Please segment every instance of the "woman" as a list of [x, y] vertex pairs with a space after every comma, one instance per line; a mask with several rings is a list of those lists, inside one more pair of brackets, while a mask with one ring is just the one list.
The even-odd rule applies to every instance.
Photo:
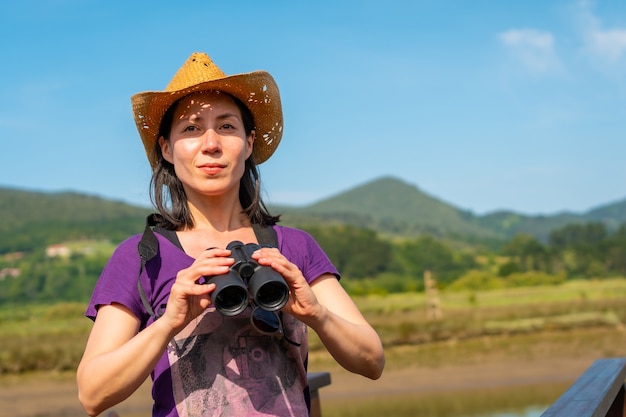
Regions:
[[[88, 414], [94, 416], [129, 397], [151, 374], [153, 381], [153, 416], [181, 416], [308, 415], [309, 402], [306, 378], [307, 346], [307, 326], [314, 330], [334, 358], [346, 369], [373, 379], [380, 378], [384, 365], [382, 342], [338, 282], [339, 274], [315, 241], [303, 231], [276, 225], [278, 217], [271, 216], [260, 199], [260, 185], [257, 166], [271, 156], [282, 137], [282, 111], [278, 89], [272, 77], [263, 71], [227, 76], [203, 53], [193, 53], [162, 92], [143, 92], [132, 97], [135, 120], [153, 171], [152, 196], [159, 213], [156, 231], [157, 255], [142, 265], [137, 249], [143, 237], [137, 234], [119, 245], [101, 274], [86, 314], [95, 321], [76, 375], [80, 401]], [[251, 302], [242, 313], [231, 315], [218, 311], [211, 298], [218, 282], [236, 266], [234, 252], [227, 248], [232, 241], [252, 247], [250, 260], [279, 273], [288, 287], [288, 296], [279, 312], [263, 312]], [[262, 229], [272, 231], [278, 247], [258, 246]], [[261, 323], [269, 314], [269, 328]]]

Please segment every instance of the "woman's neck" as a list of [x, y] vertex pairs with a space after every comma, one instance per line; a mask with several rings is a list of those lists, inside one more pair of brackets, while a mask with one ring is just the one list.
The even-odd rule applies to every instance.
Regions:
[[194, 226], [192, 230], [205, 230], [218, 232], [229, 232], [246, 227], [250, 227], [250, 222], [248, 218], [245, 214], [237, 196], [236, 198], [227, 198], [221, 196], [219, 197], [205, 197], [201, 199], [188, 199], [188, 205], [194, 221]]
[[189, 208], [194, 220], [194, 227], [177, 232], [179, 240], [185, 252], [196, 259], [201, 252], [210, 247], [218, 247], [225, 248], [231, 241], [240, 241], [246, 243], [256, 243], [257, 240], [248, 217], [244, 214], [239, 200], [227, 202], [222, 199], [211, 199], [203, 198], [200, 204], [188, 200]]

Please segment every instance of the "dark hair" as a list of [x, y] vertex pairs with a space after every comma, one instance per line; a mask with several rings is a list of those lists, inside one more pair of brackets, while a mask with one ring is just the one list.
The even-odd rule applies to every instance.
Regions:
[[[150, 197], [154, 205], [162, 217], [161, 226], [171, 230], [176, 230], [193, 227], [195, 223], [188, 206], [186, 194], [183, 186], [175, 173], [174, 166], [163, 158], [161, 148], [157, 139], [153, 151], [157, 158], [157, 163], [153, 170], [151, 181]], [[280, 217], [271, 215], [261, 198], [261, 186], [260, 173], [252, 155], [245, 162], [244, 174], [240, 180], [239, 199], [245, 213], [253, 224], [274, 225], [279, 221]], [[249, 109], [236, 97], [229, 95], [234, 101], [241, 113], [246, 136], [250, 135], [255, 128], [254, 118]], [[168, 141], [174, 112], [178, 101], [170, 106], [163, 117], [160, 125], [158, 137], [163, 137]]]

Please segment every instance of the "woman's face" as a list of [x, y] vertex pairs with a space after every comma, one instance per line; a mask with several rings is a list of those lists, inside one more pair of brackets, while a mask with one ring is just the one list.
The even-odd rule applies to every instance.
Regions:
[[254, 131], [250, 136], [246, 136], [241, 111], [229, 95], [212, 91], [194, 93], [181, 99], [175, 105], [170, 132], [169, 141], [161, 137], [159, 141], [164, 159], [173, 164], [177, 176], [184, 186], [188, 197], [195, 193], [210, 196], [219, 196], [235, 190], [238, 196], [239, 182], [243, 175], [246, 160], [252, 153], [254, 137]]

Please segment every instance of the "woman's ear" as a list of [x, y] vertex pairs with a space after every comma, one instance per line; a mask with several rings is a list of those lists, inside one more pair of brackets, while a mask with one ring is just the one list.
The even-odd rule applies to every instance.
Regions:
[[250, 134], [247, 138], [247, 145], [246, 159], [248, 159], [251, 155], [252, 154], [255, 137], [255, 130], [252, 130]]
[[163, 136], [158, 137], [158, 142], [161, 149], [161, 153], [164, 159], [170, 163], [173, 164], [172, 159], [173, 161], [172, 154], [170, 145], [170, 141], [166, 140]]

